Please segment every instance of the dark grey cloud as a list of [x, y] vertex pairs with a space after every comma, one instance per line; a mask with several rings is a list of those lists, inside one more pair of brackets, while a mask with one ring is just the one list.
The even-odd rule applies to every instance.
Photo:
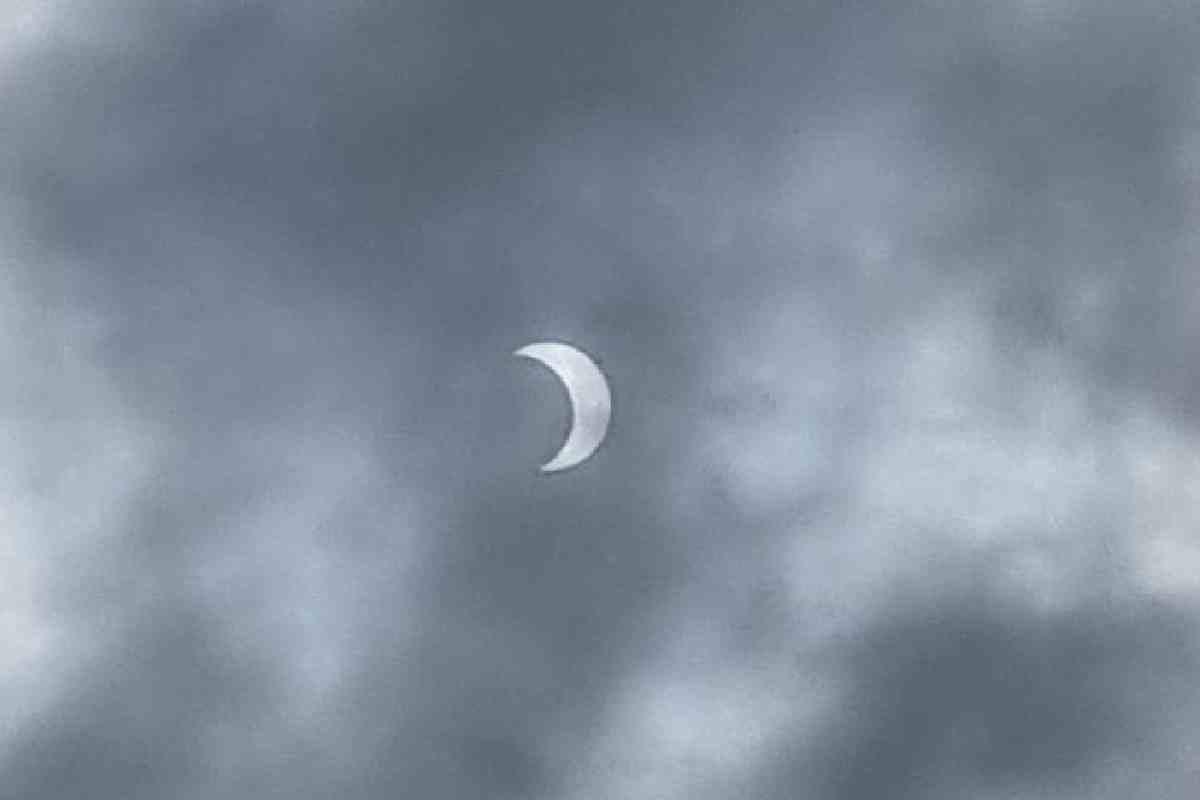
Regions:
[[954, 592], [935, 601], [902, 606], [873, 626], [862, 640], [851, 644], [844, 662], [851, 670], [851, 693], [845, 714], [820, 746], [816, 763], [803, 757], [781, 759], [762, 796], [787, 796], [816, 780], [828, 797], [917, 797], [988, 796], [1051, 790], [1059, 796], [1094, 796], [1086, 781], [1099, 779], [1101, 793], [1115, 777], [1105, 769], [1133, 762], [1133, 769], [1171, 770], [1151, 758], [1172, 703], [1188, 688], [1195, 663], [1194, 622], [1167, 609], [1133, 601], [1122, 604], [1120, 613], [1101, 603], [1052, 620], [1028, 616], [1012, 606], [983, 601], [976, 592]]
[[[0, 461], [0, 488], [14, 531], [0, 687], [16, 710], [0, 741], [4, 791], [15, 797], [548, 797], [1186, 797], [1194, 742], [1197, 603], [1196, 477], [1190, 216], [1196, 203], [1195, 20], [1185, 4], [716, 3], [190, 3], [171, 6], [113, 0], [83, 14], [52, 4], [17, 11], [5, 58], [0, 299], [14, 387], [2, 397], [13, 454]], [[585, 468], [550, 480], [536, 473], [567, 411], [551, 379], [508, 353], [542, 337], [575, 340], [600, 357], [615, 386], [614, 435]]]

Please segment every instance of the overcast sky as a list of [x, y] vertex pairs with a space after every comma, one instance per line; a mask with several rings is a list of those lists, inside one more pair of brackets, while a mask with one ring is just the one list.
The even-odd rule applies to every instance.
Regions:
[[[363, 799], [530, 800], [1191, 800], [1200, 775], [1200, 14], [1192, 0], [581, 2], [558, 0], [180, 0], [6, 0], [0, 4], [0, 570], [0, 797], [27, 800]], [[596, 355], [613, 383], [614, 414], [607, 444], [585, 465], [551, 477], [537, 472], [568, 424], [565, 396], [550, 374], [510, 352], [540, 339], [568, 339]]]

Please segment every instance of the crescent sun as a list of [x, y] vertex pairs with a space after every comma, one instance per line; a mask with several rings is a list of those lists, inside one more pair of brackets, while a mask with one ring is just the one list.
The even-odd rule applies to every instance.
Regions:
[[564, 385], [569, 398], [571, 410], [571, 425], [568, 435], [557, 453], [540, 467], [543, 473], [557, 472], [577, 465], [589, 458], [605, 439], [611, 416], [611, 394], [606, 377], [592, 358], [574, 346], [558, 342], [535, 342], [514, 351], [514, 355], [531, 359], [550, 369]]

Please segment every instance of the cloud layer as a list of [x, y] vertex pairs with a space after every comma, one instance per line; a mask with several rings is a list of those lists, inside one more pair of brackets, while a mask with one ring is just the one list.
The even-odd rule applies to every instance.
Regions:
[[[1187, 798], [1198, 776], [1200, 573], [1196, 240], [1200, 155], [1195, 12], [1185, 3], [691, 3], [267, 2], [157, 4], [107, 0], [82, 13], [57, 3], [13, 3], [0, 34], [4, 120], [0, 125], [0, 351], [10, 375], [0, 399], [0, 516], [3, 520], [0, 795], [24, 798], [396, 797], [465, 798]], [[576, 340], [602, 359], [615, 390], [611, 440], [581, 469], [548, 478], [535, 468], [555, 447], [567, 410], [554, 380], [509, 354], [536, 339]]]

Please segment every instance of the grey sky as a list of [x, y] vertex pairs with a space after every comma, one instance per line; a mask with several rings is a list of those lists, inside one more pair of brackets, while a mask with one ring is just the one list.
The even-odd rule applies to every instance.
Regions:
[[[0, 636], [0, 796], [26, 800], [251, 797], [644, 799], [1191, 798], [1200, 775], [1200, 436], [1197, 432], [1200, 166], [1200, 17], [1188, 2], [843, 3], [309, 2], [8, 2], [0, 36], [0, 357], [9, 377], [0, 393]], [[614, 390], [610, 439], [584, 467], [548, 478], [535, 469], [557, 446], [567, 406], [553, 378], [510, 353], [541, 338], [573, 340], [601, 359]]]

